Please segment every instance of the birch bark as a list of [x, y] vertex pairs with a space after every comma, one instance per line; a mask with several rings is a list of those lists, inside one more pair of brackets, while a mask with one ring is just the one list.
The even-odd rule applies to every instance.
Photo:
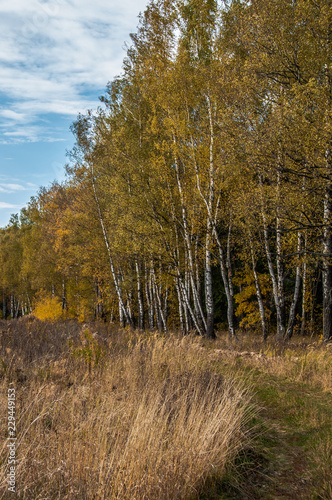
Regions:
[[[177, 155], [175, 152], [174, 157], [174, 161], [176, 173], [176, 178], [177, 184], [181, 205], [182, 220], [183, 226], [184, 239], [186, 246], [187, 255], [188, 261], [188, 268], [190, 284], [192, 289], [195, 313], [196, 317], [196, 321], [194, 322], [204, 326], [205, 331], [207, 331], [207, 322], [204, 316], [203, 310], [198, 293], [196, 287], [194, 277], [194, 270], [192, 250], [192, 245], [191, 243], [188, 225], [187, 215], [185, 207], [183, 190], [181, 181], [180, 176], [179, 165]], [[176, 147], [176, 137], [177, 136], [173, 135], [173, 142]], [[202, 332], [202, 326], [200, 326], [199, 331]], [[189, 294], [187, 293], [187, 299]]]
[[296, 275], [293, 298], [290, 309], [288, 323], [287, 327], [286, 336], [288, 339], [292, 338], [295, 319], [295, 313], [298, 300], [300, 292], [301, 276], [301, 265], [300, 256], [302, 245], [302, 236], [300, 232], [298, 234], [297, 250], [298, 262], [296, 269]]
[[142, 287], [141, 278], [140, 267], [137, 258], [135, 260], [136, 277], [137, 281], [137, 289], [138, 311], [138, 326], [139, 330], [143, 330], [144, 328], [144, 309], [143, 298]]
[[125, 306], [123, 302], [122, 296], [119, 285], [114, 266], [113, 258], [108, 236], [102, 213], [98, 195], [97, 193], [93, 169], [92, 170], [91, 174], [92, 180], [92, 184], [94, 197], [98, 212], [99, 220], [101, 227], [104, 239], [105, 244], [108, 254], [111, 271], [112, 274], [119, 303], [120, 323], [121, 321], [122, 314], [126, 320], [127, 324], [133, 326]]
[[266, 340], [268, 336], [268, 332], [266, 324], [265, 309], [258, 277], [256, 269], [256, 263], [253, 245], [251, 237], [249, 232], [249, 241], [251, 253], [252, 265], [254, 276], [256, 292], [258, 303], [261, 321], [263, 337], [264, 340]]
[[272, 255], [270, 248], [268, 230], [264, 204], [263, 193], [263, 185], [261, 175], [259, 177], [260, 186], [261, 202], [261, 213], [263, 224], [264, 243], [265, 247], [266, 255], [268, 266], [269, 271], [272, 282], [274, 302], [275, 304], [277, 316], [277, 334], [279, 338], [283, 338], [285, 334], [284, 318], [282, 312], [282, 310], [279, 298], [279, 288], [277, 279], [275, 273], [273, 264]]

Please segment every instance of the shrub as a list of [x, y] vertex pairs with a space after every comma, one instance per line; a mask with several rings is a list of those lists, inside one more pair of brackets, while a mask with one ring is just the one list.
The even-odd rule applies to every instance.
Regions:
[[60, 298], [58, 297], [54, 297], [43, 290], [38, 296], [34, 304], [33, 313], [38, 320], [54, 322], [64, 317], [64, 315]]

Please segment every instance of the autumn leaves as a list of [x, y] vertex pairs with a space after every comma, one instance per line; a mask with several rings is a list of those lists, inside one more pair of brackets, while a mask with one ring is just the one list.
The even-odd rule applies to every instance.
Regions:
[[[222, 7], [212, 0], [160, 1], [147, 5], [125, 60], [123, 75], [110, 83], [103, 98], [104, 108], [78, 119], [72, 127], [78, 142], [71, 155], [67, 182], [43, 192], [27, 209], [27, 218], [14, 228], [10, 225], [1, 235], [2, 260], [7, 239], [17, 237], [22, 249], [20, 278], [13, 282], [4, 277], [2, 284], [5, 296], [33, 296], [40, 287], [59, 294], [65, 282], [66, 301], [74, 317], [84, 302], [87, 316], [93, 312], [119, 319], [122, 324], [162, 329], [179, 328], [213, 338], [216, 323], [223, 324], [234, 337], [238, 315], [242, 325], [262, 329], [265, 338], [269, 329], [288, 339], [295, 329], [324, 328], [324, 338], [331, 338], [331, 163], [330, 159], [331, 129], [330, 21], [332, 17], [329, 2], [234, 2]], [[48, 235], [49, 256], [38, 260], [38, 270], [29, 255], [42, 236]], [[53, 271], [42, 277], [49, 265]], [[250, 286], [254, 293], [245, 293]]]

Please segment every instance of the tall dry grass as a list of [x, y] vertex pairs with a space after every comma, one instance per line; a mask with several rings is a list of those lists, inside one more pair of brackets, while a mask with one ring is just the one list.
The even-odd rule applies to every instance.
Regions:
[[256, 335], [242, 334], [237, 343], [232, 343], [224, 336], [219, 338], [214, 344], [209, 356], [215, 359], [226, 359], [230, 368], [240, 363], [258, 368], [262, 373], [276, 376], [282, 379], [297, 383], [303, 383], [323, 391], [332, 392], [332, 344], [323, 342], [309, 337], [297, 337], [288, 342], [281, 342], [272, 338], [265, 342]]
[[324, 391], [332, 392], [332, 344], [322, 345], [318, 344], [308, 344], [305, 348], [301, 347], [300, 348], [288, 347], [284, 348], [280, 354], [274, 348], [267, 348], [261, 358], [258, 358], [260, 364], [263, 364], [263, 368], [264, 372], [288, 379], [290, 381], [303, 383]]
[[[198, 339], [154, 336], [145, 337], [135, 333], [101, 330], [98, 335], [82, 333], [76, 324], [69, 333], [68, 326], [53, 326], [44, 330], [44, 324], [33, 321], [28, 325], [20, 325], [21, 336], [28, 331], [40, 340], [40, 356], [35, 356], [29, 344], [26, 355], [23, 342], [16, 338], [17, 322], [11, 325], [12, 346], [16, 343], [16, 351], [11, 347], [8, 354], [8, 332], [4, 335], [0, 354], [7, 369], [3, 369], [1, 384], [1, 407], [6, 408], [7, 387], [10, 381], [16, 385], [17, 403], [16, 417], [18, 430], [16, 479], [18, 498], [31, 499], [161, 499], [195, 498], [203, 491], [206, 480], [212, 476], [220, 476], [246, 441], [246, 422], [252, 413], [249, 391], [230, 378], [213, 372]], [[0, 482], [2, 498], [6, 498], [7, 449], [4, 443], [1, 453]], [[58, 342], [51, 350], [50, 345], [57, 336], [52, 328], [58, 328]], [[97, 343], [103, 356], [93, 359]], [[2, 433], [6, 436], [6, 421], [1, 419]], [[71, 342], [64, 341], [69, 334]], [[48, 340], [43, 340], [43, 331]]]

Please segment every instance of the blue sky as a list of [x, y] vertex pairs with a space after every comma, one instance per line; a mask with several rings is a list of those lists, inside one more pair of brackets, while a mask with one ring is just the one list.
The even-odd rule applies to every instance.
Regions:
[[8, 222], [11, 213], [17, 213], [42, 186], [47, 186], [55, 179], [59, 181], [64, 180], [64, 166], [67, 162], [66, 151], [71, 149], [74, 141], [69, 128], [79, 112], [83, 113], [90, 109], [96, 109], [99, 104], [98, 97], [103, 94], [106, 84], [121, 72], [122, 61], [125, 55], [124, 43], [129, 41], [129, 33], [136, 30], [138, 13], [144, 10], [147, 0], [124, 0], [120, 2], [106, 0], [0, 0], [0, 226], [4, 227]]

